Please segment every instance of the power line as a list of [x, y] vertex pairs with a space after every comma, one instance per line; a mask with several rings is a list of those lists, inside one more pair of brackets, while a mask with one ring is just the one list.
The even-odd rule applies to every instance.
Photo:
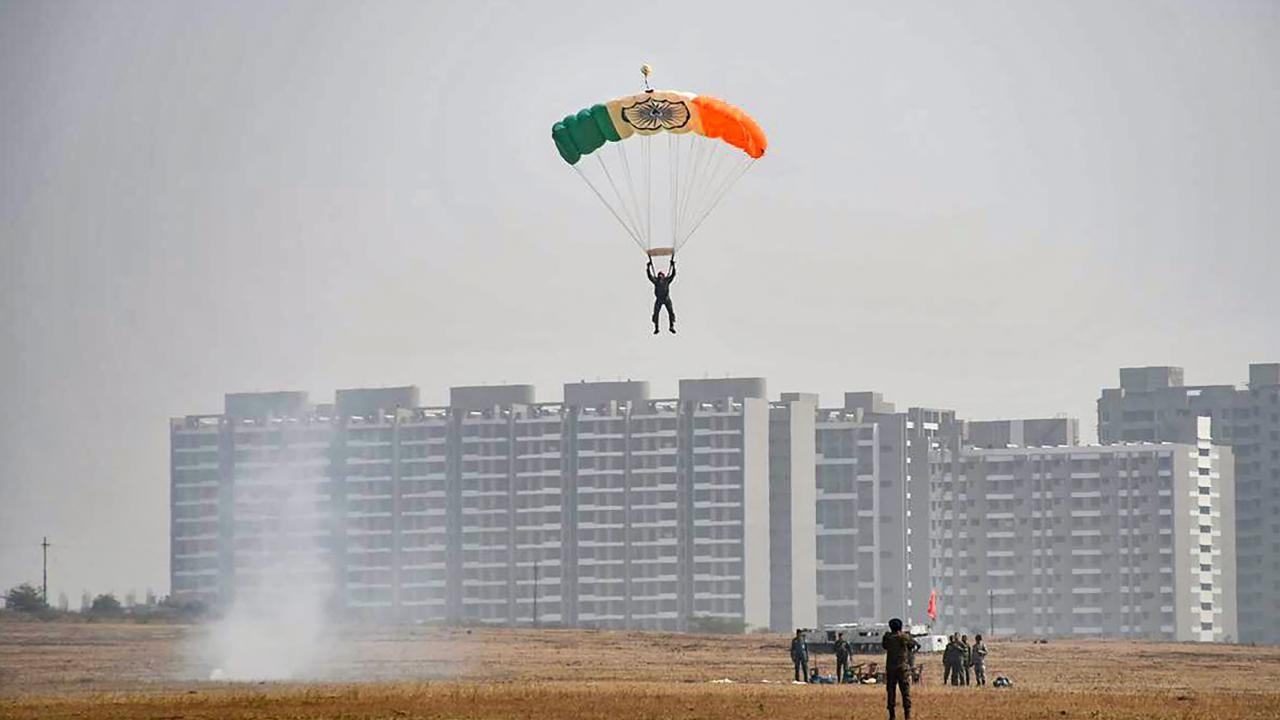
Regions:
[[534, 587], [533, 600], [533, 627], [538, 628], [538, 592], [539, 564], [540, 558], [535, 557], [533, 568]]
[[989, 613], [990, 637], [994, 638], [995, 635], [994, 630], [994, 595], [993, 590], [989, 588]]
[[42, 599], [45, 605], [48, 606], [48, 590], [47, 579], [48, 557], [48, 549], [50, 545], [45, 535], [42, 539], [41, 547], [42, 549]]

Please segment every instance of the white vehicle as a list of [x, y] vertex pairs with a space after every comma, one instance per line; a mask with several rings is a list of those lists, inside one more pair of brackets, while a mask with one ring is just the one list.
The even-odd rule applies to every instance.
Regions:
[[[881, 643], [884, 633], [889, 632], [888, 623], [846, 623], [830, 624], [814, 629], [804, 629], [804, 637], [811, 652], [833, 652], [837, 634], [843, 632], [845, 640], [849, 643], [854, 654], [871, 654], [884, 652]], [[929, 625], [910, 625], [907, 629], [921, 645], [921, 653], [941, 652], [946, 648], [947, 636], [931, 634]]]
[[935, 634], [925, 634], [915, 637], [921, 646], [920, 652], [929, 653], [940, 653], [944, 651], [948, 640], [947, 635]]

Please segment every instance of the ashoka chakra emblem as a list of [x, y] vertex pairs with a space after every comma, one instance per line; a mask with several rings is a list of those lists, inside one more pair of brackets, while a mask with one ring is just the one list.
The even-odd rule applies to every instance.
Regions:
[[685, 102], [672, 102], [667, 100], [651, 98], [621, 110], [622, 118], [629, 124], [639, 130], [656, 131], [661, 129], [672, 130], [684, 127], [690, 119], [690, 112]]

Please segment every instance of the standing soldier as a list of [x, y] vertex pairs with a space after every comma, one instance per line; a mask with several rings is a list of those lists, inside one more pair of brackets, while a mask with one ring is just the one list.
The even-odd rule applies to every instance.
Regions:
[[809, 682], [808, 661], [808, 653], [807, 644], [804, 638], [802, 629], [797, 629], [795, 637], [791, 640], [790, 652], [794, 667], [794, 680], [798, 682]]
[[895, 720], [896, 702], [895, 692], [901, 692], [904, 718], [910, 720], [911, 714], [911, 701], [910, 697], [911, 671], [908, 658], [920, 647], [910, 634], [903, 631], [902, 619], [894, 618], [889, 621], [890, 632], [885, 633], [882, 639], [882, 646], [886, 651], [885, 666], [885, 676], [888, 714], [889, 720]]
[[972, 648], [972, 659], [976, 682], [977, 686], [985, 686], [985, 658], [987, 654], [987, 648], [984, 643], [982, 635], [979, 634], [975, 636], [975, 642]]
[[956, 637], [954, 634], [948, 637], [948, 641], [943, 653], [943, 661], [944, 671], [943, 686], [947, 685], [949, 681], [954, 685], [954, 672], [956, 648]]
[[844, 632], [838, 632], [834, 647], [836, 659], [836, 669], [837, 683], [844, 683], [846, 673], [848, 669], [848, 663], [851, 650], [850, 644], [844, 638]]
[[960, 658], [960, 672], [962, 680], [961, 684], [969, 687], [971, 678], [972, 654], [967, 635], [962, 635], [959, 646], [960, 650], [959, 654]]

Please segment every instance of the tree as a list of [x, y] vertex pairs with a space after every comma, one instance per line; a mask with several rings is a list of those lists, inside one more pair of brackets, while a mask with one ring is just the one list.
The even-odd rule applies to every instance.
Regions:
[[9, 590], [6, 596], [6, 605], [9, 609], [21, 612], [40, 612], [48, 608], [40, 590], [28, 583], [23, 583]]
[[105, 593], [95, 597], [90, 608], [90, 614], [102, 617], [115, 617], [123, 614], [123, 609], [119, 600], [112, 593]]
[[65, 592], [60, 592], [58, 598], [58, 609], [63, 612], [67, 612], [69, 608], [69, 599]]
[[185, 599], [175, 598], [171, 595], [166, 597], [159, 603], [159, 607], [175, 609], [184, 621], [191, 622], [198, 620], [205, 615], [208, 609], [204, 603], [198, 600], [192, 599]]

